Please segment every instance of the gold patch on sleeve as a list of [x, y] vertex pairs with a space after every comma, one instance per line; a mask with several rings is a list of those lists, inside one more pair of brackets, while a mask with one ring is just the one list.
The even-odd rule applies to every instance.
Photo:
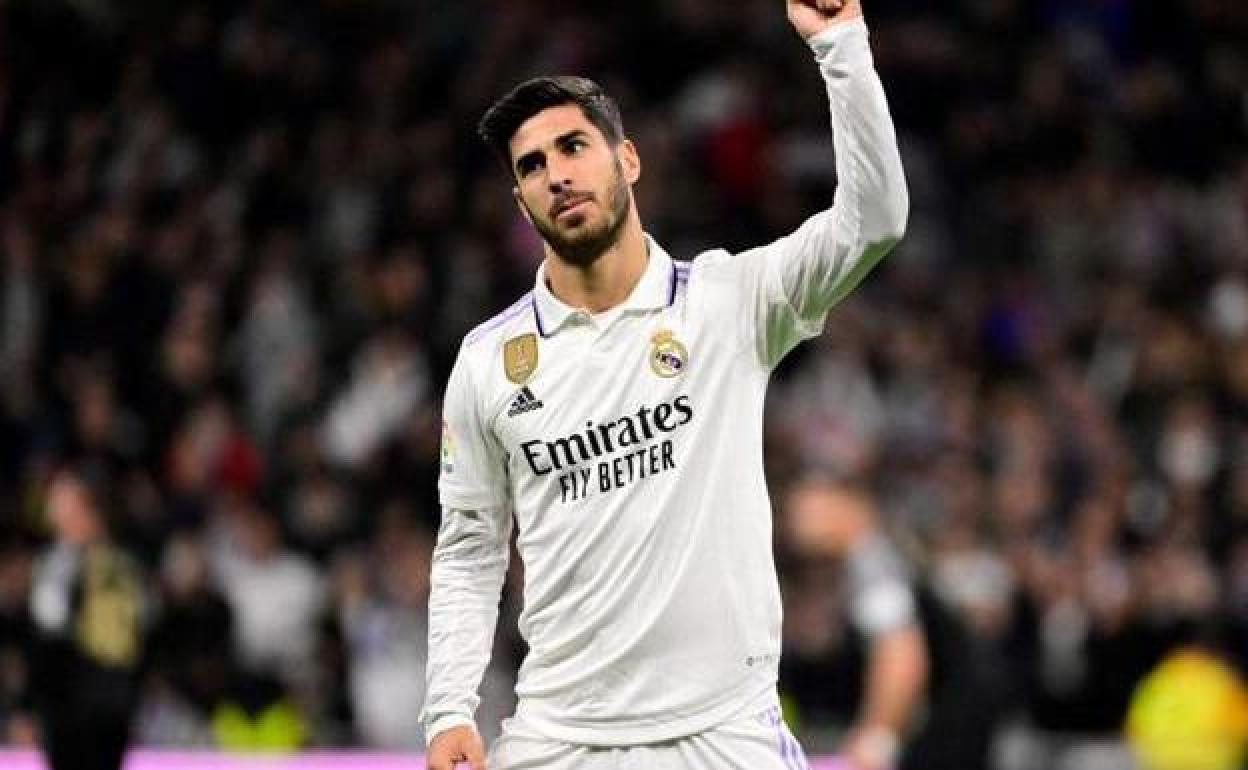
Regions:
[[536, 333], [529, 333], [510, 339], [505, 343], [503, 359], [506, 376], [512, 382], [518, 385], [524, 385], [529, 381], [537, 369], [538, 361], [538, 349]]

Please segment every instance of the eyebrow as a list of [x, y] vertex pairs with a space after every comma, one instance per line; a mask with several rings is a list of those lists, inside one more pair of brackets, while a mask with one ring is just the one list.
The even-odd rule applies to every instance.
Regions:
[[[569, 131], [556, 137], [552, 143], [556, 146], [562, 146], [576, 138], [585, 137], [589, 137], [589, 133], [583, 129], [578, 128]], [[544, 155], [544, 151], [540, 149], [535, 149], [517, 158], [515, 162], [515, 170], [520, 173], [527, 165], [530, 161], [535, 160]]]

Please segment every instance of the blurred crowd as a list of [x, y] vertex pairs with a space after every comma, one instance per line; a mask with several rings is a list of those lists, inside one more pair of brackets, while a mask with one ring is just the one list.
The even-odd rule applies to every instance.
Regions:
[[[835, 179], [824, 94], [809, 52], [786, 23], [781, 0], [591, 2], [440, 0], [14, 0], [0, 7], [0, 738], [25, 742], [30, 573], [50, 537], [44, 515], [46, 483], [64, 462], [88, 462], [109, 478], [111, 524], [148, 573], [153, 611], [137, 738], [147, 744], [244, 748], [325, 745], [419, 748], [428, 560], [438, 518], [436, 487], [440, 392], [462, 335], [529, 288], [541, 250], [474, 127], [485, 106], [530, 74], [571, 71], [595, 77], [618, 98], [645, 165], [638, 198], [646, 227], [679, 258], [711, 246], [742, 248], [778, 237], [830, 202]], [[864, 0], [879, 68], [898, 124], [914, 204], [907, 240], [779, 371], [769, 400], [767, 458], [780, 541], [787, 644], [781, 682], [794, 723], [816, 748], [851, 716], [862, 662], [837, 566], [810, 559], [785, 517], [796, 481], [811, 474], [871, 490], [880, 520], [912, 560], [931, 646], [934, 677], [916, 751], [981, 768], [1006, 722], [1081, 733], [1119, 732], [1133, 688], [1171, 649], [1194, 644], [1248, 671], [1248, 4], [1222, 0]], [[505, 623], [486, 682], [482, 721], [488, 735], [507, 710], [522, 643]], [[512, 621], [520, 603], [514, 578], [504, 592]]]

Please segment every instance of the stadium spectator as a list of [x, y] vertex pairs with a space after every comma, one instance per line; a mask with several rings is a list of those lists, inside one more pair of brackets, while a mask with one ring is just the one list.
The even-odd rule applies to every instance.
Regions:
[[240, 501], [224, 514], [223, 526], [210, 547], [211, 568], [234, 617], [233, 628], [237, 654], [243, 666], [253, 672], [268, 674], [292, 686], [315, 679], [316, 673], [312, 665], [320, 619], [327, 606], [325, 579], [313, 561], [285, 545], [280, 523], [272, 513], [253, 502]]
[[110, 492], [101, 468], [86, 465], [59, 470], [48, 482], [45, 511], [56, 541], [42, 554], [31, 585], [30, 604], [35, 630], [32, 648], [31, 699], [37, 715], [40, 741], [49, 765], [55, 770], [120, 770], [128, 744], [132, 718], [139, 699], [139, 672], [144, 661], [149, 602], [140, 566], [111, 533]]
[[225, 698], [236, 667], [233, 651], [234, 616], [230, 606], [211, 582], [206, 549], [196, 536], [184, 533], [171, 537], [165, 546], [160, 567], [160, 618], [151, 635], [151, 666], [154, 682], [137, 725], [137, 739], [147, 745], [205, 747], [213, 745], [209, 721], [214, 710]]

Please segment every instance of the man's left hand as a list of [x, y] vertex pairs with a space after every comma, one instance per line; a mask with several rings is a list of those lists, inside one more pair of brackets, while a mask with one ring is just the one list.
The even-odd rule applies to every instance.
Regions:
[[862, 17], [861, 0], [786, 0], [788, 18], [800, 35], [807, 40], [836, 24]]
[[897, 736], [894, 732], [886, 728], [875, 726], [862, 726], [851, 731], [841, 751], [842, 756], [853, 770], [894, 770], [898, 759], [899, 745]]

